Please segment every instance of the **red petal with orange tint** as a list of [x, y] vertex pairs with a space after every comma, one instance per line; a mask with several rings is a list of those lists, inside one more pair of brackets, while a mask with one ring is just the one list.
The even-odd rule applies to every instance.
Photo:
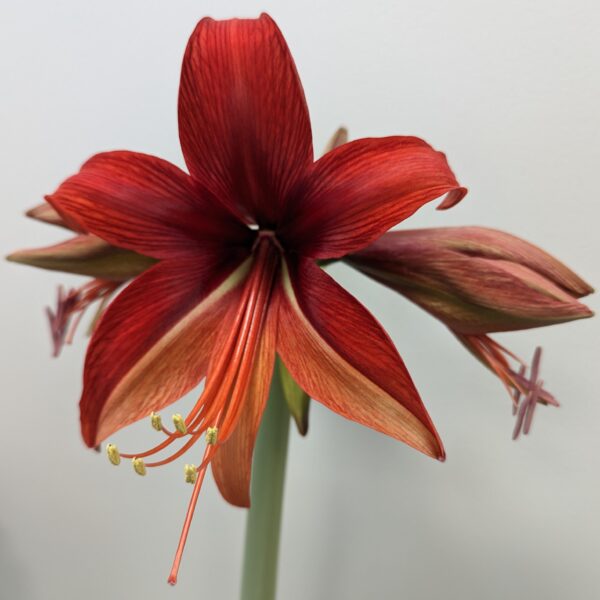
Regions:
[[366, 246], [393, 226], [410, 216], [425, 203], [447, 194], [442, 207], [453, 205], [465, 195], [466, 189], [460, 187], [443, 154], [434, 150], [424, 141], [414, 137], [388, 137], [384, 138], [366, 138], [347, 143], [326, 154], [317, 161], [292, 195], [288, 205], [286, 226], [282, 227], [280, 235], [287, 247], [316, 258], [336, 258]]
[[227, 441], [217, 452], [211, 463], [214, 478], [223, 497], [233, 505], [244, 507], [250, 506], [250, 487], [252, 460], [255, 441], [268, 396], [274, 366], [277, 325], [276, 311], [271, 309], [267, 316], [254, 364], [252, 376], [243, 404], [243, 409], [235, 429]]
[[305, 98], [291, 54], [279, 29], [269, 16], [263, 14], [259, 19], [215, 21], [209, 18], [200, 21], [190, 39], [183, 61], [179, 102], [179, 127], [181, 144], [190, 173], [205, 185], [222, 201], [238, 214], [249, 220], [272, 226], [276, 220], [287, 192], [313, 160], [311, 128]]
[[106, 311], [94, 333], [86, 357], [83, 392], [80, 405], [82, 432], [85, 441], [91, 448], [119, 429], [142, 418], [176, 400], [199, 383], [205, 373], [217, 333], [228, 308], [238, 298], [238, 285], [247, 271], [248, 262], [228, 260], [207, 253], [173, 261], [162, 261], [138, 278], [116, 298]]
[[279, 322], [277, 350], [293, 377], [308, 394], [342, 416], [396, 438], [431, 456], [442, 459], [444, 455], [442, 444], [427, 412], [401, 359], [388, 336], [370, 313], [311, 260], [302, 259], [295, 265], [289, 264], [289, 270], [284, 275], [283, 285], [278, 289], [279, 303]]
[[171, 163], [150, 155], [124, 151], [116, 151], [95, 155], [84, 164], [79, 172], [62, 183], [54, 194], [46, 198], [60, 214], [75, 222], [85, 231], [96, 235], [112, 244], [157, 258], [167, 258], [198, 248], [198, 244], [218, 243], [243, 240], [248, 231], [219, 205], [206, 200], [205, 196], [189, 176]]

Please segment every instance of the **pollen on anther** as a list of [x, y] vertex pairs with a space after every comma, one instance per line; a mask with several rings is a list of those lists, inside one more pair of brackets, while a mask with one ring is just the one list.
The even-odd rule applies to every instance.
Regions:
[[185, 480], [188, 483], [194, 484], [196, 482], [198, 473], [196, 465], [191, 464], [185, 464], [184, 468]]
[[136, 473], [141, 476], [145, 476], [146, 474], [146, 467], [144, 462], [143, 459], [139, 458], [133, 458], [132, 461], [132, 465]]
[[162, 431], [162, 420], [160, 414], [153, 412], [152, 412], [150, 416], [151, 420], [151, 424], [154, 429], [158, 431]]
[[183, 418], [182, 415], [177, 413], [173, 415], [172, 419], [175, 427], [178, 432], [183, 435], [187, 434], [187, 427]]
[[205, 439], [206, 439], [207, 444], [211, 445], [215, 445], [217, 443], [218, 435], [218, 427], [208, 427], [206, 433]]
[[112, 444], [107, 444], [106, 449], [107, 455], [109, 460], [113, 465], [117, 466], [121, 463], [121, 458], [120, 454], [116, 445]]

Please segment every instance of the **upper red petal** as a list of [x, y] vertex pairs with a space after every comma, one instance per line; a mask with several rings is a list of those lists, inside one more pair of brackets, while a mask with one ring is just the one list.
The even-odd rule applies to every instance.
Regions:
[[291, 55], [281, 32], [270, 17], [263, 14], [259, 19], [216, 21], [206, 18], [199, 22], [189, 41], [183, 62], [179, 101], [179, 124], [180, 138], [185, 159], [192, 176], [203, 182], [219, 199], [244, 218], [269, 226], [275, 223], [288, 191], [313, 160], [311, 127], [303, 90]]
[[115, 245], [157, 258], [165, 258], [186, 252], [201, 245], [243, 240], [248, 234], [247, 228], [216, 203], [207, 201], [206, 196], [188, 175], [171, 163], [150, 155], [124, 151], [97, 154], [82, 166], [80, 172], [66, 180], [47, 200], [64, 216], [78, 224], [81, 229], [94, 234]]
[[84, 387], [80, 404], [82, 433], [88, 446], [94, 446], [117, 430], [176, 400], [199, 383], [206, 371], [217, 333], [229, 306], [238, 296], [238, 283], [243, 279], [245, 266], [240, 266], [240, 259], [225, 259], [217, 255], [207, 253], [173, 260], [163, 260], [136, 279], [110, 305], [95, 331], [87, 352], [84, 373]]
[[278, 232], [288, 248], [316, 258], [336, 258], [366, 246], [394, 225], [407, 218], [425, 203], [446, 194], [442, 207], [452, 206], [464, 196], [466, 189], [460, 187], [447, 162], [444, 154], [436, 151], [424, 141], [414, 137], [362, 138], [340, 146], [319, 159], [293, 193], [288, 204], [286, 223]]
[[343, 416], [403, 441], [428, 455], [439, 458], [445, 457], [442, 444], [405, 366], [388, 336], [369, 312], [310, 259], [301, 259], [296, 265], [291, 264], [277, 293], [279, 304], [279, 323], [277, 349], [282, 359], [296, 381], [309, 395]]

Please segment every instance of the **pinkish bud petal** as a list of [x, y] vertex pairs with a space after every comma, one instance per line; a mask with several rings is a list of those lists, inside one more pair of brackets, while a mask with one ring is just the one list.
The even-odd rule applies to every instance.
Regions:
[[348, 130], [342, 126], [333, 134], [326, 145], [324, 153], [325, 154], [342, 145], [348, 142]]
[[399, 292], [441, 320], [455, 332], [466, 334], [476, 334], [523, 329], [563, 322], [592, 316], [592, 312], [576, 299], [591, 292], [592, 288], [562, 263], [537, 247], [511, 235], [491, 229], [475, 227], [458, 227], [390, 232], [365, 249], [347, 258], [348, 262], [375, 279]]
[[64, 242], [52, 246], [18, 251], [8, 256], [7, 260], [36, 267], [85, 275], [106, 280], [117, 281], [126, 281], [138, 275], [155, 263], [153, 259], [141, 255], [134, 252], [114, 247], [93, 235], [84, 234], [72, 238]]
[[70, 228], [65, 221], [55, 209], [47, 202], [43, 202], [24, 213], [29, 217], [42, 222], [67, 228]]

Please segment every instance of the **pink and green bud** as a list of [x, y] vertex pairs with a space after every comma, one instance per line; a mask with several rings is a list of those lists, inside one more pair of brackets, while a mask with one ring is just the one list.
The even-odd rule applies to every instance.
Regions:
[[58, 244], [46, 247], [27, 249], [14, 252], [6, 257], [10, 261], [46, 269], [78, 274], [107, 280], [125, 282], [140, 274], [157, 261], [128, 250], [121, 249], [113, 246], [93, 235], [81, 234]]
[[531, 366], [487, 335], [492, 332], [516, 330], [553, 324], [592, 316], [593, 312], [577, 299], [594, 291], [591, 287], [562, 263], [536, 246], [504, 232], [480, 227], [454, 227], [390, 232], [365, 249], [345, 259], [369, 276], [399, 292], [447, 325], [465, 347], [504, 383], [512, 401], [516, 421], [513, 433], [515, 439], [522, 433], [529, 433], [537, 404], [558, 406], [558, 402], [544, 387], [539, 377], [541, 349], [537, 347]]
[[346, 258], [349, 262], [366, 274], [400, 293], [442, 321], [456, 333], [477, 334], [524, 329], [569, 321], [592, 316], [592, 311], [577, 299], [594, 291], [589, 285], [562, 263], [541, 249], [521, 239], [501, 231], [480, 227], [451, 227], [390, 232], [365, 249]]
[[131, 251], [115, 247], [94, 235], [79, 232], [78, 228], [60, 215], [49, 203], [45, 202], [27, 211], [25, 215], [38, 221], [63, 227], [78, 234], [63, 242], [46, 247], [34, 248], [17, 251], [6, 257], [9, 261], [41, 268], [88, 276], [94, 278], [78, 288], [66, 289], [60, 286], [54, 308], [47, 308], [46, 311], [50, 326], [54, 356], [58, 355], [64, 344], [71, 342], [80, 320], [88, 308], [93, 304], [97, 304], [98, 308], [90, 329], [94, 328], [110, 299], [117, 289], [156, 263], [156, 260]]

